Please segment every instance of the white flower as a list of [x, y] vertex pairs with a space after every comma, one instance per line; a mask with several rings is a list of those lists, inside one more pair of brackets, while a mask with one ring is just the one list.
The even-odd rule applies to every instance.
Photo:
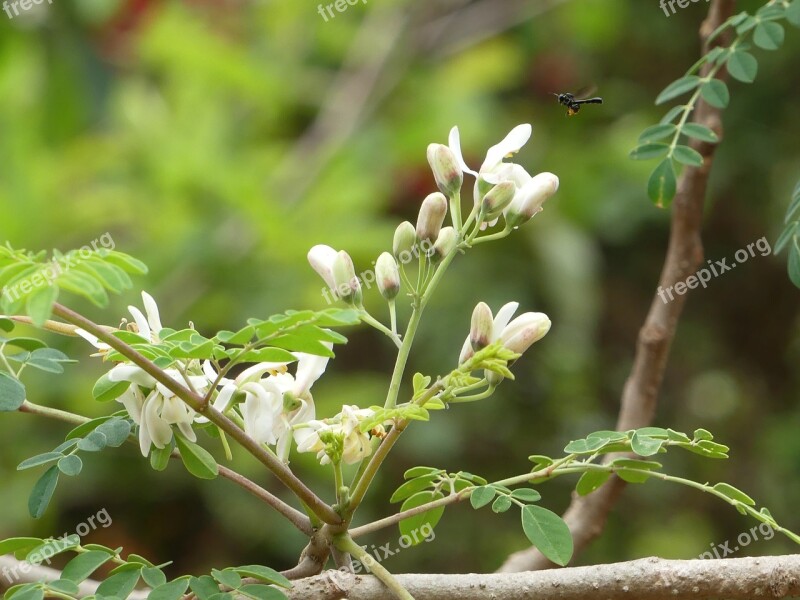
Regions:
[[[551, 321], [544, 313], [526, 312], [511, 321], [511, 318], [520, 305], [516, 302], [511, 302], [504, 305], [493, 319], [489, 339], [489, 344], [499, 341], [507, 348], [518, 354], [522, 354], [535, 342], [543, 338], [551, 328]], [[463, 346], [459, 359], [461, 365], [475, 354], [471, 341], [472, 336], [468, 335]]]
[[142, 295], [146, 316], [137, 307], [129, 306], [128, 308], [137, 326], [137, 333], [145, 339], [154, 343], [161, 342], [158, 335], [163, 328], [161, 324], [158, 306], [152, 296], [143, 291]]
[[297, 446], [299, 452], [315, 452], [319, 461], [323, 465], [331, 463], [331, 458], [328, 454], [325, 439], [332, 437], [339, 437], [342, 442], [342, 460], [347, 464], [353, 464], [369, 456], [372, 450], [368, 433], [361, 431], [360, 426], [363, 421], [375, 415], [371, 409], [360, 409], [356, 406], [344, 405], [340, 414], [333, 418], [328, 422], [315, 420], [307, 423], [296, 430], [295, 435]]
[[[513, 128], [503, 140], [489, 149], [479, 171], [475, 172], [466, 165], [461, 152], [459, 132], [457, 126], [451, 130], [449, 138], [449, 147], [463, 171], [476, 177], [474, 196], [475, 203], [479, 204], [488, 191], [494, 186], [508, 181], [513, 183], [516, 191], [513, 199], [503, 212], [510, 226], [516, 226], [524, 222], [518, 215], [529, 215], [524, 220], [528, 219], [541, 209], [541, 204], [558, 189], [558, 178], [550, 173], [542, 173], [533, 178], [521, 165], [502, 161], [519, 151], [531, 137], [532, 127], [528, 124], [522, 124]], [[497, 217], [480, 225], [482, 229], [497, 223]]]
[[170, 445], [173, 436], [172, 425], [177, 425], [181, 433], [191, 441], [196, 441], [196, 435], [191, 426], [195, 413], [184, 402], [174, 395], [166, 397], [157, 389], [153, 389], [146, 397], [138, 385], [133, 383], [118, 399], [125, 407], [132, 420], [139, 426], [139, 437], [140, 449], [144, 457], [148, 456], [151, 446], [155, 446], [160, 449]]

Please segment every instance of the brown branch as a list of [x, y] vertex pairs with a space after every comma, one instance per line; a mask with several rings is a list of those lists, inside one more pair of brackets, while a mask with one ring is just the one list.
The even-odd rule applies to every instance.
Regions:
[[[712, 599], [747, 600], [754, 598], [789, 598], [800, 594], [800, 555], [774, 557], [680, 561], [651, 558], [616, 564], [522, 573], [441, 575], [413, 574], [396, 576], [397, 580], [418, 600], [554, 600], [584, 600], [590, 598], [601, 598], [605, 600], [708, 600]], [[338, 600], [345, 597], [351, 600], [395, 600], [390, 591], [374, 577], [335, 572], [327, 572], [317, 577], [296, 581], [293, 589], [286, 592], [290, 600]]]
[[[665, 303], [656, 291], [645, 321], [639, 333], [633, 367], [623, 391], [616, 430], [622, 431], [647, 426], [653, 421], [670, 349], [686, 299], [686, 295], [675, 295], [674, 300]], [[701, 232], [704, 203], [716, 145], [692, 140], [691, 146], [701, 153], [704, 159], [703, 167], [686, 167], [679, 180], [677, 194], [673, 203], [670, 239], [658, 289], [666, 289], [694, 274], [703, 260]], [[608, 516], [625, 486], [625, 482], [615, 477], [597, 491], [586, 497], [574, 497], [564, 516], [571, 529], [575, 543], [575, 556], [602, 532]], [[555, 566], [533, 547], [511, 555], [500, 568], [499, 572], [511, 572], [549, 568]], [[700, 32], [704, 54], [711, 48], [706, 38], [733, 13], [736, 0], [713, 0]], [[693, 120], [712, 129], [722, 138], [721, 111], [699, 99]]]

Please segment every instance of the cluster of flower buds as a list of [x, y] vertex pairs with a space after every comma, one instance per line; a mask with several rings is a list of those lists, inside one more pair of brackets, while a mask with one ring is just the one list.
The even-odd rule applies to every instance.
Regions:
[[[511, 320], [520, 305], [516, 302], [511, 302], [504, 305], [494, 317], [488, 304], [481, 302], [474, 309], [471, 321], [470, 332], [462, 348], [458, 364], [463, 364], [472, 357], [475, 353], [491, 344], [499, 342], [507, 349], [517, 354], [523, 354], [531, 345], [544, 337], [550, 329], [551, 321], [544, 313], [526, 312]], [[492, 379], [487, 372], [487, 378]], [[499, 377], [492, 373], [495, 378]]]

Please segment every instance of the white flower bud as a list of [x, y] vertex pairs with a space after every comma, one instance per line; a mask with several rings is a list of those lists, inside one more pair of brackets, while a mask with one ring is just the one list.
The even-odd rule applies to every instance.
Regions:
[[416, 232], [414, 227], [409, 221], [405, 221], [397, 227], [394, 235], [393, 244], [393, 254], [397, 259], [403, 253], [411, 253], [416, 242]]
[[427, 196], [423, 202], [418, 217], [416, 229], [416, 236], [419, 241], [432, 241], [436, 240], [448, 210], [448, 203], [444, 195], [438, 191]]
[[517, 227], [531, 219], [537, 213], [542, 210], [543, 203], [557, 191], [559, 186], [559, 178], [552, 173], [544, 172], [533, 177], [518, 190], [514, 198], [504, 211], [505, 216], [508, 227]]
[[434, 245], [434, 250], [431, 256], [431, 260], [434, 262], [439, 262], [455, 248], [458, 242], [457, 233], [453, 227], [448, 226], [441, 229]]
[[387, 252], [383, 252], [379, 257], [376, 263], [376, 277], [379, 290], [382, 296], [387, 300], [392, 300], [397, 296], [400, 290], [400, 276], [397, 263], [392, 255]]
[[516, 189], [514, 182], [510, 181], [503, 181], [492, 188], [484, 197], [482, 201], [482, 205], [485, 220], [490, 220], [497, 217], [512, 201], [515, 195]]
[[493, 338], [493, 315], [489, 306], [485, 302], [481, 302], [476, 305], [472, 315], [470, 334], [469, 338], [471, 346], [474, 351], [478, 351], [489, 345]]
[[323, 279], [330, 289], [334, 291], [336, 287], [333, 276], [333, 265], [337, 257], [337, 252], [329, 246], [320, 244], [311, 248], [307, 255], [309, 263], [312, 267]]
[[460, 190], [463, 183], [463, 175], [462, 170], [455, 156], [449, 147], [441, 144], [432, 143], [428, 146], [427, 153], [427, 158], [432, 170], [437, 184], [442, 193], [450, 197]]
[[531, 345], [544, 337], [549, 331], [551, 326], [551, 322], [547, 315], [540, 313], [524, 313], [512, 321], [505, 327], [500, 336], [500, 340], [507, 349], [519, 354], [523, 354]]
[[346, 251], [340, 251], [333, 263], [332, 271], [335, 290], [339, 297], [349, 303], [356, 303], [360, 302], [361, 296], [360, 283], [355, 273], [355, 269], [352, 259]]

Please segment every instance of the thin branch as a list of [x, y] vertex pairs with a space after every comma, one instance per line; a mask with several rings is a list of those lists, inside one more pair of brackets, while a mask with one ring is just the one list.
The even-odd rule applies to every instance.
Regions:
[[[633, 367], [623, 391], [616, 430], [623, 431], [649, 425], [653, 420], [671, 346], [687, 296], [678, 295], [666, 304], [656, 291], [644, 324], [639, 333]], [[704, 164], [700, 167], [686, 167], [679, 180], [677, 194], [673, 203], [670, 239], [659, 283], [659, 290], [668, 288], [692, 275], [703, 261], [701, 230], [707, 185], [716, 145], [692, 140], [690, 145], [704, 156]], [[601, 533], [608, 516], [626, 485], [621, 479], [614, 477], [597, 491], [585, 497], [575, 495], [564, 516], [573, 534], [576, 556]], [[555, 566], [533, 547], [511, 555], [500, 568], [499, 572], [512, 572], [548, 568]], [[713, 0], [700, 32], [704, 54], [711, 48], [706, 38], [734, 12], [735, 0]], [[721, 112], [701, 99], [694, 114], [694, 121], [712, 129], [722, 138]]]
[[[412, 574], [395, 576], [396, 580], [418, 600], [554, 600], [582, 600], [598, 598], [604, 600], [750, 600], [755, 597], [778, 599], [800, 596], [800, 554], [774, 557], [681, 561], [650, 558], [615, 564], [521, 573], [440, 575]], [[323, 574], [315, 578], [296, 581], [293, 589], [285, 591], [290, 600], [338, 600], [345, 597], [351, 600], [395, 600], [390, 591], [375, 577], [338, 572]]]
[[205, 402], [203, 398], [166, 374], [152, 362], [123, 341], [105, 331], [102, 327], [59, 303], [55, 303], [53, 307], [54, 314], [94, 335], [131, 361], [188, 404], [191, 408], [205, 416], [222, 430], [227, 433], [264, 465], [283, 483], [292, 491], [318, 516], [327, 523], [338, 524], [342, 521], [340, 516], [311, 490], [282, 462], [268, 452], [226, 416]]

